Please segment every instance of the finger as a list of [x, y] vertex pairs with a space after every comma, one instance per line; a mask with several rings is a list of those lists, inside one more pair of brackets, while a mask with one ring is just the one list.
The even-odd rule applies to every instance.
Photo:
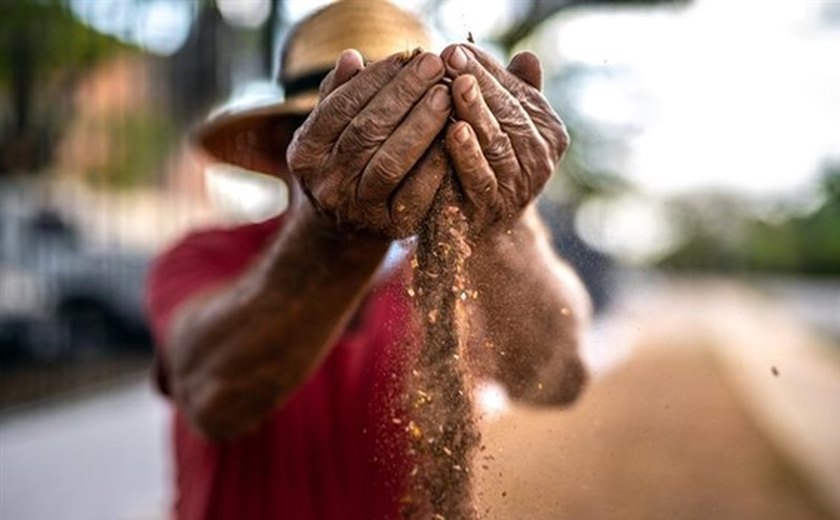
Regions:
[[436, 83], [441, 79], [444, 73], [443, 63], [437, 55], [430, 53], [421, 53], [404, 67], [393, 80], [386, 84], [348, 124], [337, 141], [334, 152], [336, 156], [346, 156], [349, 161], [348, 167], [349, 171], [360, 170], [368, 161], [374, 152], [396, 128], [418, 100]]
[[[469, 44], [453, 44], [444, 49], [441, 55], [448, 66], [446, 71], [454, 77], [464, 72], [473, 73], [465, 68], [469, 61], [474, 61], [483, 68], [491, 75], [507, 90], [518, 95], [523, 91], [523, 80], [509, 71], [491, 55], [477, 46]], [[535, 59], [540, 62], [534, 54], [529, 53]], [[530, 89], [532, 84], [526, 80]], [[461, 51], [463, 56], [459, 55], [457, 51]]]
[[[474, 77], [478, 84], [489, 107], [500, 123], [503, 129], [508, 130], [505, 126], [520, 127], [527, 126], [530, 121], [530, 117], [510, 90], [489, 70], [482, 65], [475, 57], [470, 50], [460, 45], [456, 45], [446, 49], [443, 53], [448, 72], [456, 79], [462, 75], [468, 74]], [[507, 71], [501, 69], [503, 73], [509, 75]]]
[[536, 89], [542, 91], [542, 69], [540, 61], [536, 55], [528, 51], [523, 51], [515, 55], [511, 60], [507, 68], [509, 72]]
[[364, 68], [364, 61], [360, 52], [354, 49], [349, 49], [342, 52], [337, 60], [335, 68], [335, 81], [333, 89], [343, 84]]
[[311, 145], [332, 145], [347, 125], [383, 87], [395, 77], [404, 66], [401, 59], [402, 53], [398, 53], [364, 67], [352, 78], [336, 88], [322, 101], [318, 104], [299, 131], [307, 137], [305, 141]]
[[[541, 95], [526, 95], [520, 98], [520, 102], [531, 117], [540, 133], [549, 144], [552, 149], [557, 151], [557, 159], [569, 147], [569, 135], [563, 122], [545, 98]], [[514, 56], [508, 66], [507, 70], [514, 75], [531, 86], [538, 91], [542, 90], [543, 71], [539, 58], [534, 54], [528, 51], [523, 51]], [[485, 61], [477, 56], [481, 63]]]
[[372, 156], [360, 178], [357, 194], [360, 201], [386, 201], [409, 171], [426, 151], [447, 122], [450, 112], [450, 96], [447, 86], [439, 85], [429, 90], [421, 101], [417, 103], [409, 114]]
[[494, 172], [499, 183], [505, 186], [512, 187], [515, 177], [519, 176], [521, 169], [509, 136], [503, 131], [494, 115], [486, 104], [474, 77], [470, 75], [462, 75], [455, 79], [452, 85], [453, 100], [458, 118], [468, 123], [475, 133], [484, 157]]
[[340, 54], [336, 61], [335, 67], [331, 70], [321, 83], [319, 90], [319, 99], [323, 99], [335, 89], [343, 84], [364, 68], [364, 60], [360, 53], [354, 49], [347, 49]]
[[[517, 187], [529, 191], [534, 187], [541, 187], [548, 178], [553, 169], [553, 155], [546, 141], [533, 122], [531, 116], [511, 93], [501, 85], [497, 79], [475, 59], [469, 51], [455, 45], [453, 52], [448, 53], [447, 67], [459, 70], [458, 75], [471, 74], [478, 84], [483, 98], [502, 130], [509, 137], [523, 175], [517, 175], [515, 179]], [[527, 192], [518, 190], [514, 192], [524, 197]], [[503, 187], [510, 187], [506, 183]]]
[[486, 212], [491, 210], [494, 202], [497, 198], [499, 187], [495, 176], [483, 154], [474, 131], [467, 122], [459, 121], [448, 127], [446, 138], [446, 143], [452, 163], [466, 199], [475, 211]]
[[391, 199], [390, 208], [391, 219], [394, 228], [393, 237], [402, 238], [415, 234], [419, 225], [424, 220], [430, 209], [435, 195], [444, 177], [449, 172], [449, 165], [442, 145], [438, 142], [433, 144], [408, 174]]
[[[504, 68], [490, 55], [474, 45], [459, 44], [447, 47], [442, 53], [447, 67], [447, 74], [453, 77], [466, 73], [475, 75], [492, 111], [498, 116], [499, 114], [485, 87], [494, 83], [510, 93], [510, 98], [502, 101], [508, 103], [514, 98], [529, 116], [538, 132], [549, 146], [555, 161], [565, 151], [569, 142], [568, 134], [562, 121], [542, 94], [531, 85]], [[518, 67], [528, 67], [525, 63], [532, 61], [540, 62], [535, 55], [519, 57], [516, 62]], [[536, 76], [535, 70], [529, 70], [530, 76]], [[494, 81], [490, 83], [485, 76], [491, 77]]]

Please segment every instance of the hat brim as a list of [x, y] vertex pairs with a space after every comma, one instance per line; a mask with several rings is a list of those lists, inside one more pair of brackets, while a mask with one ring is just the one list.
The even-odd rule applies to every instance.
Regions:
[[285, 152], [296, 128], [315, 106], [318, 100], [318, 92], [305, 92], [285, 100], [265, 101], [256, 106], [236, 107], [216, 112], [191, 132], [191, 141], [216, 160], [257, 172], [275, 175], [285, 166]]

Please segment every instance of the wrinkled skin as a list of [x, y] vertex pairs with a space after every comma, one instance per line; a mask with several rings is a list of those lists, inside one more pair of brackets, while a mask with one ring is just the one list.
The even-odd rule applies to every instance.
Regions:
[[[590, 311], [587, 295], [576, 275], [552, 251], [548, 234], [531, 203], [547, 180], [569, 141], [562, 123], [539, 92], [541, 69], [533, 54], [518, 54], [505, 69], [474, 46], [449, 46], [440, 57], [426, 52], [407, 58], [402, 53], [365, 66], [357, 51], [345, 51], [322, 86], [320, 103], [298, 131], [287, 152], [287, 163], [312, 203], [300, 199], [300, 189], [292, 189], [285, 225], [250, 268], [235, 280], [206, 288], [179, 306], [165, 335], [167, 362], [163, 363], [180, 410], [209, 439], [232, 439], [257, 426], [301, 386], [325, 358], [369, 290], [393, 238], [416, 234], [447, 171], [453, 167], [463, 196], [464, 211], [476, 236], [467, 268], [469, 278], [480, 295], [474, 318], [496, 348], [489, 349], [480, 341], [488, 367], [484, 374], [504, 384], [512, 397], [534, 403], [560, 405], [571, 403], [582, 390], [587, 376], [578, 353]], [[466, 63], [455, 55], [457, 47], [466, 53]]]
[[347, 51], [339, 57], [335, 70], [322, 83], [322, 100], [297, 132], [287, 151], [287, 162], [291, 171], [300, 180], [312, 203], [341, 229], [365, 231], [388, 238], [401, 238], [413, 234], [426, 214], [446, 169], [442, 148], [432, 144], [444, 128], [451, 112], [451, 102], [447, 86], [439, 84], [444, 75], [444, 65], [439, 57], [430, 53], [421, 53], [406, 63], [403, 54], [394, 55], [365, 67], [359, 53]]
[[[316, 207], [342, 229], [366, 231], [387, 238], [402, 238], [416, 233], [450, 163], [456, 172], [472, 232], [480, 235], [498, 223], [507, 223], [516, 218], [541, 191], [569, 143], [563, 123], [540, 92], [542, 71], [538, 58], [529, 52], [515, 55], [507, 69], [476, 46], [459, 44], [447, 47], [440, 56], [424, 52], [408, 60], [400, 53], [366, 66], [356, 51], [345, 51], [321, 87], [322, 100], [297, 133], [287, 151], [287, 163]], [[438, 137], [442, 132], [445, 136], [446, 159]], [[450, 86], [442, 82], [444, 75], [452, 80]]]
[[451, 89], [458, 121], [447, 128], [446, 144], [465, 197], [465, 209], [473, 231], [480, 234], [497, 222], [508, 223], [520, 214], [544, 187], [568, 145], [569, 139], [563, 123], [540, 92], [542, 72], [538, 58], [527, 51], [516, 55], [506, 69], [485, 52], [474, 46], [453, 45], [446, 48], [442, 54], [447, 66], [447, 75], [454, 78]]

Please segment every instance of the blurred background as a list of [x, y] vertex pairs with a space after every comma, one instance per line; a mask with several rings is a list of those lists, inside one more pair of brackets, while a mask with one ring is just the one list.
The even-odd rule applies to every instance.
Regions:
[[[597, 312], [584, 353], [595, 376], [585, 397], [569, 411], [530, 409], [508, 402], [497, 388], [482, 389], [485, 436], [495, 458], [482, 464], [478, 497], [489, 518], [840, 518], [840, 166], [840, 1], [482, 0], [408, 0], [397, 3], [417, 13], [436, 31], [438, 48], [471, 35], [502, 60], [525, 48], [543, 58], [546, 93], [571, 130], [573, 145], [540, 202], [559, 252], [578, 268], [589, 287]], [[188, 130], [214, 107], [258, 103], [277, 94], [275, 55], [291, 25], [326, 2], [307, 0], [16, 0], [0, 6], [0, 518], [166, 519], [171, 498], [167, 403], [152, 389], [149, 369], [152, 349], [143, 317], [143, 282], [154, 255], [190, 229], [222, 223], [262, 220], [284, 210], [286, 187], [274, 179], [210, 162], [188, 144]]]

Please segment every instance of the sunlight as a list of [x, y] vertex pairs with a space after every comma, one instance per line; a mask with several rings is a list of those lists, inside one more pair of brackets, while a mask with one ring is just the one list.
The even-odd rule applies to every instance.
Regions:
[[[546, 66], [561, 68], [571, 62], [595, 68], [627, 70], [650, 103], [639, 135], [629, 136], [630, 157], [625, 169], [629, 178], [647, 192], [681, 192], [700, 187], [725, 187], [752, 193], [779, 194], [808, 187], [826, 160], [839, 155], [840, 137], [840, 68], [825, 66], [835, 61], [840, 43], [840, 33], [835, 29], [814, 30], [818, 25], [816, 3], [776, 2], [726, 2], [710, 0], [681, 8], [665, 8], [654, 11], [630, 10], [563, 15], [547, 23], [533, 40], [547, 57]], [[608, 122], [626, 117], [634, 108], [603, 84], [590, 90], [588, 83], [577, 101], [586, 112]]]
[[478, 410], [480, 416], [486, 419], [494, 419], [504, 414], [510, 408], [510, 402], [507, 393], [503, 387], [498, 383], [485, 381], [478, 384], [475, 390], [475, 397]]
[[217, 0], [217, 4], [218, 8], [225, 20], [233, 25], [251, 28], [258, 27], [265, 22], [269, 14], [270, 8], [270, 4], [269, 0]]

